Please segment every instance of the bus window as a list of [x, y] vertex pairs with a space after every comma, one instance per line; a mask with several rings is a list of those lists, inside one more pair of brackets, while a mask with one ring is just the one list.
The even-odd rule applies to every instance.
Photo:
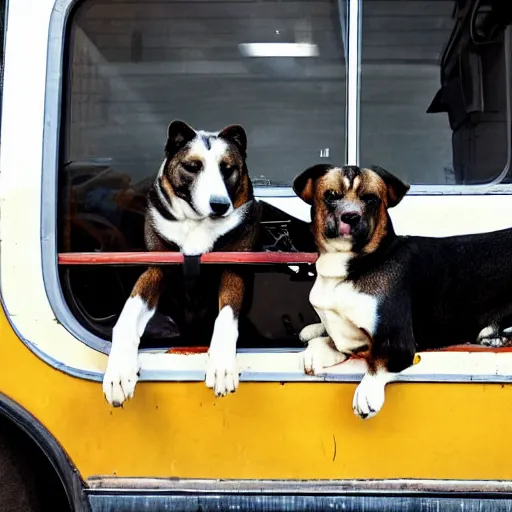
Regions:
[[[248, 166], [254, 186], [267, 191], [289, 186], [295, 174], [320, 160], [342, 163], [345, 159], [346, 3], [332, 0], [241, 2], [211, 0], [204, 2], [152, 1], [86, 0], [79, 4], [70, 20], [67, 43], [68, 76], [66, 76], [59, 176], [59, 248], [60, 252], [144, 251], [143, 226], [146, 191], [162, 162], [167, 126], [174, 119], [181, 119], [198, 129], [215, 130], [232, 123], [243, 124], [248, 136]], [[60, 281], [69, 307], [84, 327], [106, 340], [141, 269], [136, 267], [61, 267]], [[272, 345], [294, 345], [301, 327], [315, 319], [307, 297], [312, 278], [306, 272], [303, 280], [288, 268], [288, 275], [257, 273], [251, 314], [257, 330]], [[265, 225], [264, 250], [297, 251], [313, 250], [308, 225], [268, 205], [264, 215]], [[174, 329], [169, 319], [158, 318], [147, 327], [148, 345], [172, 344]]]
[[[506, 27], [511, 8], [496, 2], [460, 1], [394, 1], [364, 0], [363, 5], [361, 87], [361, 161], [371, 163], [377, 163], [393, 171], [411, 183], [421, 185], [475, 185], [507, 181], [510, 149], [510, 99], [511, 89], [509, 73], [510, 57], [510, 32]], [[465, 189], [461, 186], [460, 193], [465, 194]]]

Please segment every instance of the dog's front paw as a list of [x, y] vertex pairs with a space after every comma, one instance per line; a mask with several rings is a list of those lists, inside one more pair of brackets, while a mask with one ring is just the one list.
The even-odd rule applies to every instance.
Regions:
[[342, 362], [348, 357], [334, 348], [332, 341], [329, 337], [320, 337], [309, 341], [307, 349], [301, 353], [301, 358], [305, 373], [311, 375], [323, 373], [327, 367], [333, 366]]
[[326, 334], [326, 330], [322, 323], [317, 323], [311, 324], [303, 328], [299, 334], [299, 338], [303, 343], [307, 343], [314, 338], [318, 338]]
[[239, 383], [239, 376], [236, 357], [236, 345], [238, 337], [238, 320], [234, 315], [231, 306], [225, 306], [220, 312], [215, 323], [213, 335], [208, 353], [208, 357], [205, 382], [207, 387], [213, 389], [216, 396], [224, 396], [235, 391], [238, 387]]
[[138, 356], [138, 351], [131, 348], [125, 347], [123, 351], [119, 351], [112, 353], [109, 357], [105, 374], [103, 380], [103, 390], [105, 397], [109, 404], [115, 407], [119, 407], [127, 400], [133, 397], [136, 384], [138, 380], [139, 369]]
[[356, 389], [353, 400], [353, 407], [354, 413], [364, 419], [370, 418], [374, 416], [382, 409], [385, 399], [385, 386], [378, 380], [366, 374]]
[[229, 353], [226, 351], [210, 349], [208, 357], [205, 382], [207, 387], [213, 389], [216, 396], [225, 396], [230, 393], [235, 392], [239, 384], [239, 376], [236, 359], [236, 351]]

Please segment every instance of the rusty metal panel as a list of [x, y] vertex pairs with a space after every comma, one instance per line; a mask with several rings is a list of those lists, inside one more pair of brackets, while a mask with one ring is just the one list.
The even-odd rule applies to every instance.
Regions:
[[241, 495], [176, 495], [135, 494], [131, 495], [90, 495], [92, 512], [146, 512], [159, 511], [188, 512], [225, 512], [229, 511], [246, 512], [323, 512], [329, 511], [358, 512], [449, 512], [453, 511], [476, 512], [512, 512], [512, 499], [495, 497], [491, 498], [466, 496], [458, 497], [438, 497], [416, 496], [391, 497], [377, 496], [339, 496]]

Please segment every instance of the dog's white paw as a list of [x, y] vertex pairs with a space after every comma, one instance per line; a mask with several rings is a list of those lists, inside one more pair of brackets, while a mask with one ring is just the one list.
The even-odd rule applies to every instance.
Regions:
[[303, 328], [299, 334], [299, 338], [304, 344], [315, 338], [323, 336], [326, 332], [325, 328], [322, 323], [314, 323], [316, 324], [311, 324]]
[[348, 357], [335, 349], [330, 338], [328, 337], [320, 337], [309, 341], [307, 349], [300, 354], [305, 373], [311, 375], [319, 374], [325, 372], [326, 368], [333, 366], [342, 362]]
[[236, 345], [238, 337], [238, 320], [234, 315], [231, 306], [225, 306], [221, 311], [218, 316], [215, 323], [213, 335], [208, 353], [208, 357], [205, 382], [207, 387], [213, 389], [216, 396], [225, 396], [230, 393], [235, 392], [239, 384], [239, 374], [237, 366], [236, 351]]
[[239, 376], [236, 359], [236, 351], [232, 354], [228, 354], [227, 351], [212, 351], [210, 348], [207, 365], [205, 382], [207, 387], [213, 389], [216, 396], [225, 396], [230, 393], [235, 392], [239, 384]]
[[106, 398], [110, 405], [117, 407], [121, 406], [127, 400], [133, 397], [136, 384], [138, 380], [138, 374], [140, 369], [138, 361], [138, 350], [127, 346], [121, 350], [113, 351], [109, 357], [105, 374], [103, 380], [103, 391]]
[[383, 407], [385, 399], [385, 383], [376, 377], [366, 374], [356, 389], [353, 400], [353, 407], [354, 413], [364, 419], [370, 418], [376, 415]]

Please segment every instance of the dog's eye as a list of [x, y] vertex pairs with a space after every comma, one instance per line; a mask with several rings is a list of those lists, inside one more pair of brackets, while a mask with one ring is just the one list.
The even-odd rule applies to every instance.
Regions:
[[375, 206], [379, 204], [380, 200], [377, 195], [371, 194], [366, 194], [362, 196], [361, 195], [361, 200], [368, 206]]
[[225, 177], [229, 177], [230, 176], [237, 170], [237, 166], [235, 165], [231, 165], [225, 162], [221, 162], [220, 164], [220, 168], [221, 172]]
[[324, 194], [324, 200], [328, 202], [332, 202], [341, 199], [342, 195], [338, 192], [334, 190], [327, 190]]
[[202, 168], [202, 162], [201, 162], [197, 160], [193, 160], [195, 161], [182, 162], [182, 167], [187, 171], [193, 173], [199, 172]]

